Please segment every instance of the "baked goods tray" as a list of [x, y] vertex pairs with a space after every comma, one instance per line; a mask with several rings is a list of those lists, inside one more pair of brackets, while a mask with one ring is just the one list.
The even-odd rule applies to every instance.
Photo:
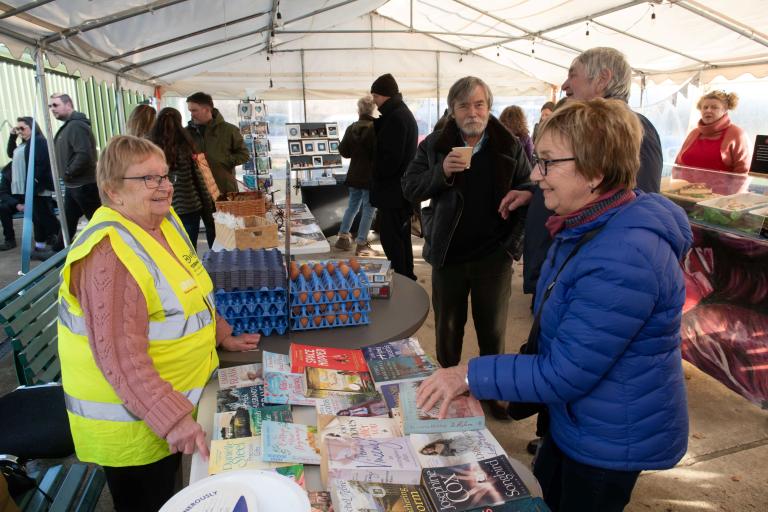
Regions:
[[755, 209], [768, 206], [768, 196], [749, 192], [744, 192], [720, 197], [712, 199], [701, 200], [696, 203], [699, 206], [714, 209], [728, 215], [739, 215]]

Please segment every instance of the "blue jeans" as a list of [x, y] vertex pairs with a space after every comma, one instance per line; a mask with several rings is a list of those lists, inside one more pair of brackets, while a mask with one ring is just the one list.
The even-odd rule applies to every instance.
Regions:
[[375, 207], [371, 206], [369, 198], [369, 190], [352, 187], [349, 187], [349, 202], [341, 223], [340, 233], [349, 233], [354, 219], [360, 209], [362, 208], [361, 218], [356, 239], [356, 243], [363, 244], [367, 241], [367, 237], [370, 229], [375, 211]]

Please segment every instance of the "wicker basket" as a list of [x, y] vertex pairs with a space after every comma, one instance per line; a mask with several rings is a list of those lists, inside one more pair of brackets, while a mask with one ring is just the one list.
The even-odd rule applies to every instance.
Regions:
[[222, 212], [230, 213], [238, 217], [245, 217], [249, 215], [257, 215], [261, 217], [267, 215], [267, 207], [264, 195], [260, 192], [241, 192], [236, 195], [241, 196], [247, 194], [253, 194], [252, 198], [236, 199], [229, 201], [216, 201], [216, 210]]
[[216, 241], [223, 247], [228, 250], [239, 249], [257, 249], [278, 247], [278, 225], [262, 217], [250, 215], [252, 216], [243, 216], [245, 227], [243, 228], [233, 229], [224, 224], [216, 223]]

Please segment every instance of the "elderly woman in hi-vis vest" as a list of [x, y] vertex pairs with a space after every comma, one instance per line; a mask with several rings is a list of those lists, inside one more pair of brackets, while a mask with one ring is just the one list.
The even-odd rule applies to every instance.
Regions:
[[62, 272], [62, 283], [59, 292], [59, 348], [67, 409], [78, 459], [103, 465], [116, 510], [158, 510], [173, 494], [182, 453], [191, 454], [197, 449], [207, 458], [208, 451], [203, 430], [193, 417], [204, 386], [218, 365], [216, 346], [235, 351], [256, 349], [259, 335], [232, 336], [232, 329], [215, 311], [212, 281], [199, 260], [177, 215], [171, 209], [173, 186], [162, 150], [147, 140], [129, 136], [113, 137], [97, 164], [97, 181], [102, 205], [72, 245]]

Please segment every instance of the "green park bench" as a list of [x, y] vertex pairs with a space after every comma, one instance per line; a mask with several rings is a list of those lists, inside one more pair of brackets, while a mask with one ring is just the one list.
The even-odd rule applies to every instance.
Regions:
[[[25, 387], [60, 382], [61, 374], [57, 348], [57, 302], [60, 271], [66, 259], [68, 249], [64, 249], [0, 291], [0, 321], [5, 337], [0, 336], [0, 343], [11, 343], [12, 357], [19, 383]], [[49, 512], [81, 511], [86, 512], [94, 510], [106, 480], [102, 468], [81, 463], [59, 464], [28, 474], [36, 483], [37, 487], [26, 492], [17, 502], [22, 511]], [[22, 388], [12, 392], [17, 400], [25, 395], [26, 389]], [[8, 400], [10, 394], [0, 400]], [[18, 452], [12, 455], [25, 456]], [[64, 426], [68, 436], [68, 425]]]

